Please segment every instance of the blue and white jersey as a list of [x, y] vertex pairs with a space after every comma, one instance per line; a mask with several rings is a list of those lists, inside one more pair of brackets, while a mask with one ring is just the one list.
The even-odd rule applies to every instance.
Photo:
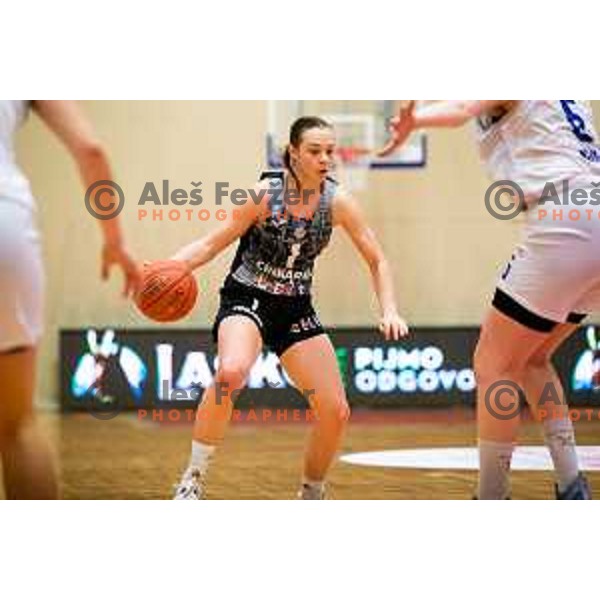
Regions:
[[577, 177], [600, 178], [600, 156], [599, 139], [594, 127], [592, 111], [588, 100], [522, 100], [510, 108], [499, 108], [493, 112], [482, 116], [477, 121], [477, 136], [480, 155], [491, 177], [495, 180], [510, 180], [516, 182], [524, 191], [527, 199], [533, 199], [542, 192], [547, 182], [555, 183]]

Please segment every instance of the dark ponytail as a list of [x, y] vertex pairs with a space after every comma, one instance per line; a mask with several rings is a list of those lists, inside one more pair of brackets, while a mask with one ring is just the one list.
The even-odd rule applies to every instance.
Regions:
[[291, 166], [291, 157], [289, 149], [289, 145], [286, 145], [285, 150], [283, 156], [283, 163], [286, 169], [293, 171], [292, 167]]

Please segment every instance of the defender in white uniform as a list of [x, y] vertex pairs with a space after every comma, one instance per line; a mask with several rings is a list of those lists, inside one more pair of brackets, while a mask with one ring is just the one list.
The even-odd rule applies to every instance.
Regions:
[[[528, 210], [525, 214], [526, 225], [522, 240], [500, 277], [494, 305], [531, 328], [544, 332], [552, 331], [556, 323], [579, 322], [583, 314], [600, 309], [600, 220], [597, 203], [591, 196], [595, 182], [600, 184], [600, 152], [595, 143], [598, 137], [594, 129], [590, 104], [585, 101], [557, 100], [532, 100], [517, 102], [512, 109], [501, 106], [477, 119], [477, 137], [482, 160], [494, 181], [511, 180], [521, 187]], [[590, 200], [582, 204], [573, 204], [572, 192], [580, 188]], [[558, 193], [554, 201], [544, 201], [544, 190], [551, 192], [555, 189]], [[530, 314], [520, 311], [511, 300], [525, 308]], [[562, 194], [568, 183], [569, 193]]]
[[[380, 154], [388, 154], [404, 142], [417, 127], [458, 127], [475, 120], [480, 156], [495, 182], [510, 181], [514, 190], [521, 190], [526, 222], [521, 242], [500, 276], [492, 306], [484, 321], [474, 359], [477, 382], [480, 460], [479, 499], [504, 498], [510, 495], [510, 465], [519, 414], [519, 392], [523, 393], [538, 419], [543, 423], [546, 442], [553, 459], [557, 480], [556, 496], [560, 499], [590, 499], [589, 488], [578, 467], [573, 428], [567, 412], [564, 392], [551, 360], [555, 351], [574, 331], [587, 312], [600, 309], [600, 212], [592, 194], [600, 180], [600, 151], [596, 145], [598, 138], [593, 126], [591, 108], [587, 101], [561, 100], [534, 100], [530, 101], [440, 101], [416, 107], [414, 102], [406, 103], [391, 124], [392, 139]], [[573, 190], [580, 188], [587, 201], [562, 193], [567, 185]], [[497, 198], [499, 214], [507, 201]], [[554, 189], [558, 194], [553, 203], [548, 196]]]
[[[7, 498], [55, 498], [58, 494], [57, 479], [48, 448], [35, 423], [33, 407], [34, 401], [37, 347], [42, 333], [43, 275], [39, 234], [36, 222], [36, 206], [27, 180], [16, 164], [14, 149], [14, 136], [32, 108], [64, 144], [77, 163], [86, 187], [97, 181], [112, 179], [106, 155], [96, 139], [92, 127], [75, 103], [68, 101], [0, 101], [0, 382], [0, 451], [4, 488]], [[112, 265], [116, 264], [124, 271], [126, 296], [139, 284], [139, 274], [135, 263], [124, 246], [118, 219], [100, 220], [104, 242], [102, 254], [102, 271], [105, 279]]]

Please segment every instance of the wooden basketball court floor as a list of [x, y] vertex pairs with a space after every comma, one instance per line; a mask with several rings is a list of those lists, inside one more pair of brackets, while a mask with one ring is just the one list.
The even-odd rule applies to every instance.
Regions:
[[[59, 452], [62, 468], [63, 496], [68, 499], [168, 499], [189, 454], [191, 423], [167, 424], [142, 421], [135, 414], [124, 414], [106, 422], [83, 413], [61, 416]], [[208, 499], [293, 499], [296, 493], [300, 476], [304, 444], [309, 428], [309, 424], [270, 424], [239, 422], [231, 425], [224, 443], [215, 456], [208, 479]], [[476, 446], [476, 425], [473, 412], [438, 411], [406, 412], [355, 411], [348, 425], [341, 454], [396, 449]], [[335, 499], [468, 499], [475, 493], [476, 471], [407, 469], [357, 466], [337, 461], [330, 474], [329, 497]], [[513, 499], [553, 499], [552, 473], [545, 471], [518, 471], [513, 473]], [[582, 422], [576, 424], [578, 445], [597, 445], [600, 441], [600, 422]], [[519, 445], [543, 445], [538, 423], [525, 421], [521, 426]], [[600, 472], [591, 472], [587, 477], [600, 496]]]

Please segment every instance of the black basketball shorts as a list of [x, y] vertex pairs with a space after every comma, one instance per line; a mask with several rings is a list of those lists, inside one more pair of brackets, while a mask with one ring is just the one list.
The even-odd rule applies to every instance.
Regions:
[[235, 315], [248, 317], [256, 324], [261, 334], [264, 344], [280, 356], [294, 344], [325, 333], [321, 323], [312, 305], [311, 296], [283, 296], [275, 295], [253, 287], [245, 285], [229, 278], [220, 291], [220, 306], [214, 322], [212, 333], [215, 344], [218, 339], [218, 332], [221, 322], [228, 317]]

